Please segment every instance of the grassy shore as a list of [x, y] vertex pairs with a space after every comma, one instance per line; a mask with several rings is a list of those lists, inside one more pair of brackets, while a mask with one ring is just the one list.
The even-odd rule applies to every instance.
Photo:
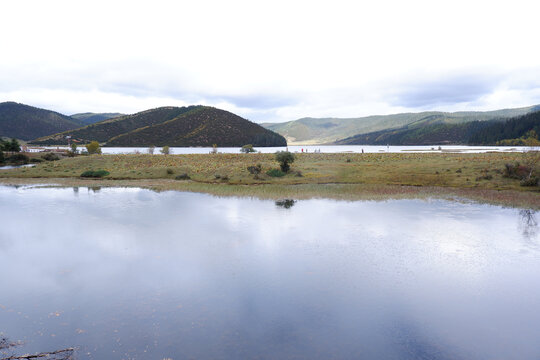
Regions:
[[[0, 171], [0, 184], [52, 183], [64, 186], [137, 186], [159, 190], [177, 190], [202, 192], [227, 196], [253, 196], [263, 198], [304, 198], [321, 197], [341, 199], [361, 199], [423, 197], [463, 197], [497, 204], [540, 208], [540, 193], [537, 187], [521, 187], [518, 180], [503, 177], [504, 164], [522, 161], [522, 154], [513, 153], [461, 154], [314, 154], [297, 154], [290, 173], [283, 177], [275, 178], [265, 174], [267, 170], [278, 167], [273, 154], [256, 154], [129, 155], [103, 155], [83, 156], [42, 163], [33, 168], [6, 170]], [[105, 179], [91, 180], [79, 178], [84, 171], [106, 169], [110, 174]], [[249, 173], [246, 167], [261, 164], [262, 172], [258, 177]], [[186, 181], [174, 180], [180, 174], [188, 174], [192, 180]]]

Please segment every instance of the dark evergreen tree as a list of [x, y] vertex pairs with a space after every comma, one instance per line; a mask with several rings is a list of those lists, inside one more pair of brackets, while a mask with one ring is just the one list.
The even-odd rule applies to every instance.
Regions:
[[540, 112], [535, 112], [520, 117], [509, 119], [504, 122], [490, 122], [489, 125], [478, 130], [470, 139], [469, 143], [482, 145], [495, 144], [499, 141], [509, 139], [517, 139], [525, 136], [531, 130], [538, 134], [540, 131]]
[[7, 143], [8, 149], [7, 151], [16, 152], [20, 152], [21, 150], [19, 142], [14, 138], [13, 137], [9, 143]]

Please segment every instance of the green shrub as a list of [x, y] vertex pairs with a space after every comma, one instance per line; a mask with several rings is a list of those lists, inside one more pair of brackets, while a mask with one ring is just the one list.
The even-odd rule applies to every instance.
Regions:
[[187, 173], [183, 173], [183, 174], [178, 175], [174, 178], [177, 180], [189, 180], [191, 179], [189, 175]]
[[163, 146], [161, 150], [159, 151], [163, 154], [166, 155], [170, 154], [170, 150], [169, 146]]
[[521, 166], [519, 162], [517, 162], [513, 164], [506, 163], [508, 164], [505, 164], [505, 168], [503, 171], [503, 177], [518, 179], [522, 179], [526, 177], [527, 177], [530, 172], [531, 169], [529, 167], [522, 165]]
[[166, 170], [167, 174], [171, 175], [175, 173], [174, 172], [173, 169], [168, 169]]
[[248, 144], [243, 146], [242, 147], [240, 151], [243, 153], [249, 153], [256, 152], [256, 150], [254, 149], [252, 144]]
[[282, 177], [286, 175], [287, 174], [279, 169], [271, 169], [266, 172], [266, 173], [268, 176], [275, 177]]
[[3, 141], [0, 137], [0, 150], [12, 152], [20, 152], [21, 150], [18, 140], [14, 139], [14, 138], [9, 141]]
[[290, 169], [290, 164], [294, 162], [295, 158], [294, 154], [291, 153], [287, 151], [280, 151], [276, 153], [275, 157], [276, 161], [280, 164], [281, 171], [285, 173], [287, 173]]
[[99, 144], [97, 141], [93, 141], [91, 142], [85, 146], [87, 150], [88, 154], [101, 154], [101, 149]]
[[51, 153], [47, 153], [43, 155], [42, 154], [41, 158], [47, 161], [55, 161], [61, 159], [58, 156], [58, 155]]
[[4, 163], [5, 160], [3, 151], [0, 149], [0, 164]]
[[40, 163], [44, 161], [43, 159], [39, 158], [31, 158], [30, 161], [32, 163]]
[[253, 175], [260, 174], [262, 170], [262, 168], [261, 164], [257, 164], [256, 166], [248, 166], [247, 169], [249, 173]]
[[532, 167], [526, 166], [517, 162], [514, 164], [505, 164], [505, 167], [503, 171], [503, 177], [511, 178], [520, 180], [520, 185], [522, 186], [529, 187], [538, 186], [539, 182], [539, 178], [533, 175], [534, 171], [533, 171]]
[[26, 155], [19, 153], [17, 153], [10, 156], [5, 159], [5, 162], [14, 165], [19, 165], [28, 164], [29, 162], [29, 157]]
[[84, 172], [79, 176], [83, 177], [94, 178], [101, 178], [106, 176], [110, 174], [108, 171], [104, 170], [97, 170], [95, 171], [89, 170]]
[[520, 181], [520, 186], [529, 187], [531, 187], [538, 186], [539, 182], [539, 178], [533, 176], [529, 178], [525, 178]]

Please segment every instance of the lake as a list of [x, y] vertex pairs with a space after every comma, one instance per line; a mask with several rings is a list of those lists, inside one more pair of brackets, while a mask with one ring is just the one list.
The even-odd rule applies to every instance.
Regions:
[[0, 186], [0, 334], [25, 343], [13, 352], [18, 354], [77, 347], [76, 359], [494, 359], [538, 359], [540, 355], [540, 243], [537, 213], [524, 209], [512, 209], [476, 203], [437, 200], [339, 201], [321, 199], [277, 202], [243, 198], [222, 198], [201, 194], [114, 188], [49, 188]]
[[[415, 146], [385, 146], [363, 145], [313, 145], [303, 146], [294, 145], [286, 147], [256, 147], [255, 150], [263, 153], [273, 153], [280, 151], [288, 150], [292, 152], [307, 152], [311, 153], [317, 151], [324, 153], [337, 153], [341, 152], [362, 153], [379, 153], [422, 152], [434, 153], [449, 152], [469, 153], [502, 152], [507, 152], [524, 151], [527, 147], [491, 146], [471, 146], [449, 145]], [[148, 147], [103, 147], [101, 151], [105, 154], [121, 154], [148, 153]], [[170, 147], [170, 154], [207, 154], [212, 151], [212, 147]], [[226, 148], [218, 148], [218, 151], [224, 153], [240, 153], [240, 147], [230, 147]], [[69, 149], [65, 145], [58, 147], [44, 147], [51, 149], [61, 148], [62, 149]], [[160, 154], [160, 147], [156, 147], [153, 154]]]

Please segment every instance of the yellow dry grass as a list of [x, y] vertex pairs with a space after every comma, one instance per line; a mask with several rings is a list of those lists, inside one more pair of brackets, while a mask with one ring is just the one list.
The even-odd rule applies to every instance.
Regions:
[[[419, 154], [413, 153], [397, 154], [297, 154], [290, 173], [280, 178], [274, 178], [264, 174], [267, 170], [278, 167], [273, 154], [257, 154], [132, 155], [97, 155], [68, 158], [59, 161], [39, 163], [36, 167], [1, 171], [1, 183], [48, 182], [52, 180], [66, 184], [102, 183], [106, 186], [139, 186], [161, 190], [177, 190], [194, 191], [226, 195], [253, 196], [269, 198], [290, 197], [300, 198], [319, 197], [354, 199], [382, 196], [400, 197], [423, 193], [461, 196], [504, 204], [521, 203], [535, 208], [540, 201], [538, 188], [521, 187], [518, 180], [503, 177], [504, 164], [520, 161], [523, 154], [513, 153], [462, 154]], [[78, 177], [83, 171], [103, 169], [111, 173], [105, 180], [83, 180]], [[263, 171], [257, 179], [247, 171], [247, 166], [261, 164]], [[173, 179], [184, 172], [191, 177], [192, 181], [178, 181]], [[228, 180], [216, 179], [217, 175]]]

